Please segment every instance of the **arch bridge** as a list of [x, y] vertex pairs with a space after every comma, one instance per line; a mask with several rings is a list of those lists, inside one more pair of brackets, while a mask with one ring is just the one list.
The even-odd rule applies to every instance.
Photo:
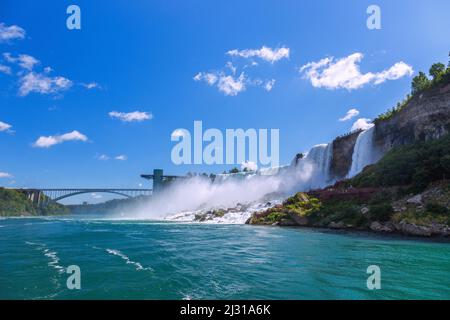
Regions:
[[132, 198], [140, 196], [148, 196], [152, 195], [152, 189], [131, 189], [109, 188], [80, 188], [68, 189], [62, 188], [60, 189], [23, 189], [17, 190], [26, 194], [28, 198], [35, 203], [41, 204], [42, 203], [47, 203], [51, 201], [57, 202], [63, 199], [78, 195], [84, 194], [95, 193], [108, 193], [122, 196], [128, 198]]

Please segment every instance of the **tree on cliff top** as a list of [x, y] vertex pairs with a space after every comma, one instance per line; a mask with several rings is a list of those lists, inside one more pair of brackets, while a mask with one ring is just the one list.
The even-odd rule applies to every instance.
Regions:
[[444, 64], [442, 63], [436, 63], [432, 65], [429, 71], [430, 76], [432, 77], [434, 81], [439, 81], [445, 73], [446, 72], [446, 68]]
[[413, 78], [412, 83], [412, 93], [414, 94], [423, 90], [427, 89], [430, 85], [430, 81], [427, 76], [423, 72], [419, 72], [419, 75]]

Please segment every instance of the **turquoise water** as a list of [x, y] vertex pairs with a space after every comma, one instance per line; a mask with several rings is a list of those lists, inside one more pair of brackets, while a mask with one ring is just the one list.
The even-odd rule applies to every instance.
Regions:
[[[103, 220], [21, 218], [0, 220], [0, 299], [7, 299], [348, 299], [402, 299], [425, 298], [450, 299], [450, 244], [399, 239], [378, 238], [366, 235], [329, 233], [302, 229], [237, 225], [178, 224], [142, 221], [109, 221]], [[81, 290], [67, 290], [65, 269], [70, 265], [78, 265], [81, 270]], [[381, 290], [369, 291], [366, 286], [368, 265], [378, 265], [381, 269]]]

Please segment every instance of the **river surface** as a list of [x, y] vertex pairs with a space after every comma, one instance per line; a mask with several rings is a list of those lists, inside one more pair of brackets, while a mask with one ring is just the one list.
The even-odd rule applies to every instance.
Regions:
[[[408, 299], [425, 298], [450, 299], [450, 243], [384, 238], [361, 234], [332, 233], [307, 229], [214, 224], [200, 224], [72, 218], [14, 218], [0, 220], [0, 299]], [[367, 267], [375, 264], [381, 268], [381, 290], [367, 289]], [[81, 272], [81, 290], [68, 290], [66, 267], [78, 265]]]

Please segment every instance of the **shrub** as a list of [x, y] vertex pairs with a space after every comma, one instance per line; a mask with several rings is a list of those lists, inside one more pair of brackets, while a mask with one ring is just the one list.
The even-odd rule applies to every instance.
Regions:
[[394, 212], [392, 207], [390, 203], [378, 203], [380, 204], [375, 204], [369, 205], [369, 210], [370, 219], [374, 221], [379, 221], [383, 222], [385, 221], [389, 221], [392, 216]]
[[437, 203], [431, 202], [433, 203], [428, 203], [426, 206], [426, 212], [434, 214], [447, 214], [449, 213], [449, 209]]

